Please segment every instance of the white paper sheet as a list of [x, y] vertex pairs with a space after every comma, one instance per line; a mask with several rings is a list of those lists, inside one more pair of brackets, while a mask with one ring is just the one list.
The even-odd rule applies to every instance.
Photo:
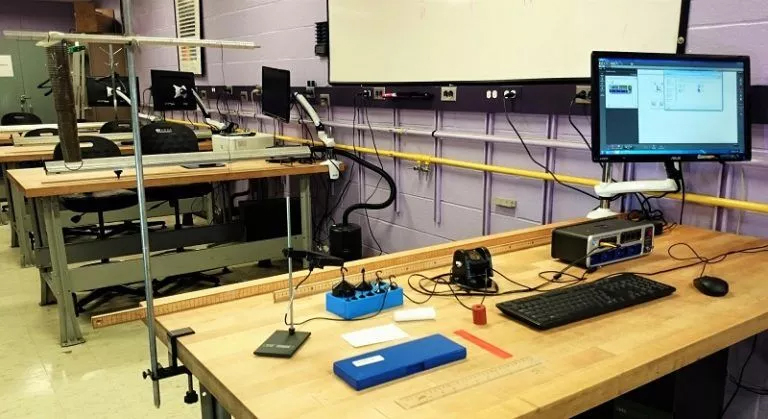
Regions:
[[396, 340], [405, 338], [410, 336], [408, 334], [394, 324], [389, 324], [389, 325], [374, 327], [348, 333], [342, 335], [342, 338], [354, 347], [359, 347]]

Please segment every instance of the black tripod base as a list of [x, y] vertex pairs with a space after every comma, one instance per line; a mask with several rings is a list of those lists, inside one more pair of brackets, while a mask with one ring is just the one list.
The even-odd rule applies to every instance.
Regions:
[[279, 330], [274, 332], [271, 336], [254, 351], [254, 354], [258, 356], [273, 357], [288, 358], [292, 357], [310, 336], [310, 332], [305, 332], [295, 331], [291, 332], [286, 330]]

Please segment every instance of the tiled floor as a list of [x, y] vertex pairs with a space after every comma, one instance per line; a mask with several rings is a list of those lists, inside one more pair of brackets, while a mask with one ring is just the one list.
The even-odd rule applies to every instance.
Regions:
[[[186, 376], [180, 376], [161, 382], [162, 405], [158, 410], [153, 406], [151, 383], [142, 379], [141, 371], [149, 367], [148, 347], [146, 329], [143, 323], [137, 322], [93, 330], [86, 316], [81, 316], [80, 325], [87, 343], [67, 348], [60, 348], [58, 340], [58, 324], [56, 306], [39, 307], [39, 279], [36, 268], [20, 268], [18, 250], [9, 248], [9, 226], [0, 226], [0, 331], [0, 418], [94, 418], [192, 418], [200, 416], [200, 405], [185, 405], [182, 399], [186, 391]], [[165, 345], [157, 343], [161, 362], [165, 363], [167, 358]]]

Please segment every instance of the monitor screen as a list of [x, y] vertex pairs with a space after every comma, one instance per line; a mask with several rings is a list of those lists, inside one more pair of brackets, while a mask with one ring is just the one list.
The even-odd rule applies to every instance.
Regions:
[[262, 110], [264, 114], [278, 119], [287, 122], [290, 118], [291, 93], [290, 86], [290, 71], [267, 67], [262, 67]]
[[[88, 77], [86, 80], [86, 87], [88, 102], [88, 106], [96, 107], [97, 106], [113, 106], [113, 96], [108, 92], [112, 87], [112, 79], [109, 77]], [[130, 96], [128, 79], [127, 77], [117, 76], [115, 82], [116, 89], [120, 90], [128, 96]], [[117, 96], [117, 106], [124, 107], [131, 105], [119, 96]], [[138, 77], [135, 82], [139, 87]]]
[[197, 104], [192, 92], [195, 87], [195, 83], [194, 74], [190, 72], [170, 71], [160, 70], [151, 70], [153, 108], [157, 111], [193, 111], [197, 109]]
[[592, 153], [593, 161], [645, 161], [712, 160], [724, 161], [747, 160], [751, 158], [751, 129], [749, 115], [748, 93], [750, 80], [749, 58], [737, 56], [709, 56], [607, 52], [593, 52], [592, 57]]

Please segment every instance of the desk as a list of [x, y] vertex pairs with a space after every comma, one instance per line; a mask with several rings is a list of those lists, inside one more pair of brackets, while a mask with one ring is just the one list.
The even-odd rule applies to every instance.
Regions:
[[[23, 213], [23, 201], [14, 203], [15, 198], [12, 193], [9, 180], [7, 174], [8, 170], [19, 168], [23, 162], [41, 162], [48, 161], [53, 159], [53, 151], [56, 145], [43, 145], [39, 146], [0, 147], [0, 174], [3, 178], [4, 183], [0, 191], [0, 195], [5, 195], [8, 201], [8, 219], [11, 225], [11, 247], [20, 247], [16, 216], [15, 213]], [[22, 243], [21, 248], [21, 254], [22, 266], [26, 265], [29, 255], [28, 249]], [[199, 142], [200, 151], [212, 151], [212, 141], [207, 140]], [[133, 146], [129, 145], [120, 145], [121, 152], [125, 155], [133, 155]], [[14, 208], [14, 206], [19, 206], [19, 208]]]
[[13, 139], [12, 134], [8, 133], [0, 133], [0, 146], [4, 146], [13, 145]]
[[[43, 224], [37, 226], [42, 242], [34, 252], [34, 260], [41, 273], [41, 303], [51, 303], [55, 295], [58, 306], [62, 347], [84, 342], [76, 319], [71, 293], [141, 281], [143, 272], [141, 260], [136, 258], [113, 263], [70, 266], [75, 263], [140, 254], [139, 235], [134, 235], [84, 243], [65, 244], [59, 212], [59, 196], [76, 193], [96, 192], [124, 188], [135, 188], [136, 180], [133, 170], [126, 170], [118, 180], [113, 172], [96, 172], [47, 175], [42, 168], [12, 170], [8, 172], [15, 203], [26, 198], [34, 201], [41, 214], [37, 218]], [[194, 227], [178, 230], [151, 232], [149, 241], [153, 252], [175, 249], [179, 247], [212, 244], [216, 245], [199, 250], [168, 253], [152, 256], [152, 272], [156, 278], [202, 271], [280, 257], [286, 238], [280, 238], [242, 243], [243, 229], [242, 224], [226, 223], [219, 225]], [[293, 235], [299, 249], [309, 249], [311, 244], [311, 199], [307, 175], [327, 173], [327, 167], [319, 164], [280, 165], [258, 160], [232, 162], [223, 167], [196, 169], [186, 169], [179, 166], [149, 167], [145, 169], [145, 184], [146, 188], [203, 183], [211, 183], [274, 177], [300, 176], [300, 191], [302, 226], [301, 233]], [[18, 223], [17, 228], [22, 229], [22, 223]]]
[[[693, 267], [653, 277], [678, 288], [670, 297], [541, 333], [502, 317], [494, 305], [513, 296], [487, 297], [488, 325], [474, 326], [471, 315], [452, 298], [433, 298], [429, 304], [437, 308], [437, 320], [398, 324], [414, 338], [439, 332], [467, 348], [467, 360], [357, 393], [332, 373], [332, 362], [383, 346], [354, 349], [339, 337], [343, 333], [392, 322], [391, 311], [369, 320], [354, 322], [314, 321], [297, 328], [313, 333], [292, 360], [255, 357], [252, 353], [275, 329], [286, 329], [282, 321], [287, 303], [273, 303], [273, 295], [263, 295], [162, 315], [166, 299], [156, 299], [157, 337], [167, 342], [167, 331], [190, 326], [196, 334], [179, 338], [179, 359], [199, 380], [204, 393], [204, 413], [217, 406], [239, 418], [328, 418], [349, 417], [382, 418], [540, 418], [569, 417], [589, 409], [719, 351], [768, 328], [768, 285], [764, 273], [768, 265], [765, 254], [733, 255], [723, 263], [708, 266], [707, 273], [730, 280], [731, 294], [719, 299], [703, 296], [690, 285], [702, 267]], [[657, 239], [655, 251], [647, 257], [600, 270], [592, 278], [623, 270], [651, 271], [682, 264], [667, 258], [666, 250], [670, 244], [684, 240], [702, 254], [710, 256], [732, 249], [768, 244], [768, 240], [726, 234], [682, 226]], [[407, 410], [396, 403], [404, 397], [509, 362], [531, 357], [541, 361], [541, 365]], [[548, 245], [537, 246], [501, 254], [502, 247], [492, 246], [494, 267], [514, 280], [530, 285], [539, 284], [538, 271], [563, 268], [564, 264], [551, 260]], [[367, 264], [370, 272], [383, 266], [380, 262], [410, 255], [414, 263], [453, 247], [457, 242], [350, 263], [350, 273]], [[296, 300], [296, 321], [326, 314], [323, 294]], [[514, 355], [509, 361], [502, 359], [453, 333], [460, 328]], [[536, 244], [530, 233], [550, 231], [548, 225], [507, 235], [509, 242]], [[466, 247], [494, 241], [498, 244], [501, 234], [463, 242]], [[399, 275], [397, 281], [413, 299], [424, 299], [407, 288], [405, 275]], [[448, 265], [420, 272], [428, 276], [448, 271]], [[511, 289], [512, 285], [497, 276], [501, 289]], [[466, 300], [467, 304], [479, 302], [479, 297]], [[196, 293], [185, 296], [193, 302]], [[405, 308], [415, 306], [406, 301]]]

